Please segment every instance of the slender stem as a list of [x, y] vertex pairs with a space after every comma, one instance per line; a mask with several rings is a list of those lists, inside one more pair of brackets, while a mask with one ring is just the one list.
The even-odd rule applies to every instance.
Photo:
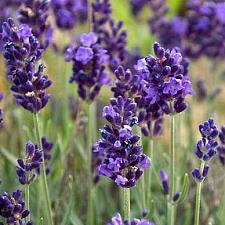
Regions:
[[128, 188], [123, 188], [123, 203], [124, 215], [124, 219], [130, 221], [130, 189]]
[[[194, 225], [199, 225], [200, 211], [201, 200], [201, 196], [202, 182], [197, 182], [196, 198], [195, 207], [195, 212]], [[202, 159], [200, 167], [200, 173], [202, 174], [205, 164], [205, 163]]]
[[154, 157], [154, 142], [152, 138], [149, 141], [148, 149], [149, 153], [148, 155], [151, 159], [151, 164], [152, 164], [151, 166], [152, 168], [149, 168], [147, 171], [147, 176], [148, 176], [146, 180], [147, 180], [147, 182], [146, 186], [147, 190], [145, 191], [147, 195], [146, 197], [147, 201], [147, 207], [150, 208], [151, 203], [151, 199], [152, 195], [151, 197], [152, 181], [152, 173], [153, 169]]
[[88, 169], [87, 167], [88, 177], [88, 206], [87, 221], [87, 225], [93, 225], [94, 218], [93, 211], [93, 191], [92, 170], [92, 146], [96, 140], [96, 135], [95, 137], [96, 129], [96, 103], [94, 102], [90, 104], [89, 103], [88, 114], [88, 129], [87, 144], [88, 156], [87, 163]]
[[[170, 171], [170, 200], [172, 200], [173, 194], [174, 196], [175, 188], [175, 117], [172, 113], [170, 116], [170, 165], [169, 163]], [[169, 219], [169, 223], [170, 225], [174, 225], [175, 221], [175, 207], [173, 204], [169, 204], [169, 213], [168, 211]]]
[[[25, 187], [25, 198], [26, 204], [25, 202], [26, 206], [26, 208], [29, 212], [30, 210], [30, 196], [29, 189], [29, 185], [28, 183]], [[27, 218], [27, 222], [31, 220], [30, 215], [30, 213]]]
[[[146, 174], [143, 174], [142, 179], [141, 177], [140, 186], [141, 184], [140, 189], [141, 189], [140, 193], [142, 201], [142, 209], [146, 209], [146, 189], [145, 191], [146, 185], [145, 186], [146, 180]], [[137, 127], [138, 131], [137, 129], [137, 133], [140, 137], [140, 144], [143, 148], [143, 140], [142, 142], [143, 136], [141, 130], [139, 127]]]
[[[49, 190], [48, 186], [46, 173], [45, 162], [44, 153], [43, 156], [43, 161], [41, 165], [41, 177], [42, 177], [45, 200], [47, 205], [47, 214], [48, 222], [50, 225], [54, 225], [52, 211], [51, 207], [51, 203], [50, 199]], [[35, 131], [36, 135], [36, 139], [38, 143], [39, 148], [42, 149], [42, 146], [40, 132], [39, 126], [38, 115], [36, 112], [34, 115], [33, 113], [33, 118]]]

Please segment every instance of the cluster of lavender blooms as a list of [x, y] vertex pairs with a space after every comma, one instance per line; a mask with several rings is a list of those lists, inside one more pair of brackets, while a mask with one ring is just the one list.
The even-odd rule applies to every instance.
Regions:
[[38, 146], [29, 141], [26, 145], [26, 154], [24, 159], [18, 159], [17, 161], [19, 165], [19, 166], [16, 167], [16, 172], [19, 178], [19, 181], [22, 185], [29, 184], [33, 181], [36, 175], [36, 170], [38, 170], [42, 161], [42, 151], [38, 149]]
[[168, 114], [179, 113], [185, 110], [188, 106], [185, 97], [193, 94], [191, 87], [191, 83], [188, 76], [188, 63], [186, 59], [183, 59], [181, 53], [176, 49], [170, 50], [166, 50], [157, 43], [153, 45], [155, 56], [149, 55], [142, 59], [138, 60], [136, 67], [136, 74], [133, 74], [128, 68], [126, 71], [120, 66], [115, 72], [117, 78], [115, 85], [112, 89], [115, 97], [120, 96], [129, 96], [136, 102], [139, 109], [138, 122], [142, 129], [143, 134], [146, 136], [155, 136], [161, 133], [162, 121], [163, 114]]
[[77, 22], [82, 22], [86, 21], [87, 17], [87, 0], [52, 0], [51, 2], [51, 6], [53, 10], [55, 18], [56, 24], [60, 29], [72, 29], [76, 26]]
[[112, 218], [110, 223], [107, 223], [107, 225], [154, 225], [154, 223], [144, 218], [142, 219], [137, 219], [135, 218], [130, 221], [130, 222], [126, 220], [124, 222], [120, 214], [118, 212], [115, 217]]
[[105, 49], [106, 49], [109, 55], [109, 65], [110, 69], [114, 72], [114, 71], [117, 67], [125, 62], [126, 55], [128, 54], [126, 48], [127, 34], [126, 30], [122, 30], [123, 23], [124, 22], [120, 21], [117, 23], [112, 19], [111, 14], [111, 5], [109, 0], [97, 0], [96, 2], [92, 4], [93, 10], [93, 31], [97, 34], [98, 38], [98, 43]]
[[[6, 224], [12, 225], [13, 224], [28, 225], [32, 225], [34, 224], [30, 221], [26, 223], [25, 221], [26, 217], [31, 213], [26, 209], [25, 208], [25, 204], [24, 200], [22, 196], [22, 192], [19, 190], [17, 190], [11, 195], [5, 192], [0, 196], [0, 215], [6, 219]], [[2, 223], [0, 223], [2, 225], [4, 224]]]
[[48, 76], [43, 74], [44, 66], [38, 63], [42, 54], [42, 50], [38, 41], [34, 35], [32, 34], [31, 29], [27, 24], [22, 24], [17, 27], [12, 19], [8, 19], [7, 22], [3, 22], [1, 36], [4, 46], [3, 55], [5, 59], [7, 67], [7, 76], [12, 84], [11, 89], [14, 94], [15, 101], [23, 107], [31, 112], [35, 113], [42, 109], [47, 103], [50, 97], [50, 95], [46, 93], [46, 89], [52, 84], [52, 81], [48, 79]]
[[[219, 130], [217, 126], [212, 118], [210, 118], [202, 124], [199, 125], [199, 130], [201, 134], [202, 138], [202, 139], [198, 141], [196, 150], [195, 151], [196, 156], [201, 160], [205, 162], [208, 162], [217, 154], [217, 149], [218, 143], [216, 140], [217, 135], [218, 137]], [[196, 168], [192, 171], [192, 175], [197, 182], [202, 182], [208, 174], [209, 169], [209, 165], [206, 163], [201, 171], [201, 169], [200, 168]]]
[[73, 74], [71, 75], [70, 82], [76, 82], [78, 85], [78, 93], [81, 98], [86, 100], [93, 101], [99, 93], [102, 86], [110, 84], [110, 79], [108, 74], [105, 70], [105, 67], [108, 63], [108, 58], [107, 51], [101, 47], [98, 43], [98, 38], [96, 34], [92, 32], [88, 33], [85, 33], [80, 36], [80, 41], [77, 47], [70, 46], [67, 50], [67, 54], [66, 61], [73, 61]]
[[137, 122], [136, 111], [137, 113], [137, 104], [129, 98], [123, 98], [122, 96], [118, 96], [120, 97], [111, 99], [109, 106], [105, 106], [103, 110], [103, 117], [110, 123], [101, 128], [101, 139], [97, 142], [93, 148], [94, 154], [101, 154], [102, 159], [98, 168], [99, 175], [108, 177], [114, 181], [117, 185], [122, 187], [129, 188], [135, 186], [137, 181], [142, 175], [144, 170], [150, 166], [150, 161], [148, 157], [142, 153], [142, 146], [138, 144], [140, 137], [133, 134], [133, 127]]
[[218, 57], [224, 58], [225, 54], [225, 43], [224, 39], [225, 35], [225, 16], [224, 18], [225, 3], [221, 2], [217, 3], [212, 1], [205, 1], [203, 2], [199, 0], [195, 1], [187, 1], [185, 8], [186, 8], [184, 15], [180, 16], [176, 16], [170, 19], [165, 18], [168, 11], [165, 0], [158, 0], [156, 1], [151, 1], [151, 7], [154, 15], [150, 18], [150, 22], [151, 31], [155, 34], [162, 44], [168, 48], [171, 48], [175, 46], [179, 47], [183, 53], [187, 56], [192, 58], [196, 58], [204, 55], [211, 58]]
[[19, 19], [20, 23], [30, 25], [28, 26], [32, 28], [32, 33], [38, 40], [40, 44], [40, 47], [44, 49], [50, 44], [52, 40], [53, 30], [48, 20], [50, 9], [50, 1], [48, 0], [24, 0], [22, 5], [19, 11]]
[[[23, 185], [28, 185], [33, 182], [37, 175], [38, 174], [40, 174], [40, 169], [41, 163], [43, 163], [43, 153], [45, 162], [44, 163], [47, 165], [51, 158], [51, 151], [53, 147], [53, 142], [50, 142], [46, 137], [42, 137], [41, 141], [43, 150], [40, 150], [37, 145], [32, 143], [31, 141], [27, 142], [26, 147], [26, 154], [24, 158], [22, 159], [18, 159], [17, 161], [19, 166], [16, 167], [16, 172], [19, 178], [19, 182]], [[46, 174], [49, 174], [51, 168], [47, 167], [46, 170]]]

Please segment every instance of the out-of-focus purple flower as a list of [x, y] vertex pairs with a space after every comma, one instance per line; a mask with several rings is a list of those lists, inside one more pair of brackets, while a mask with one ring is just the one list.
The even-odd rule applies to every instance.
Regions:
[[225, 4], [224, 2], [218, 3], [214, 1], [204, 1], [203, 3], [200, 1], [187, 1], [185, 4], [186, 10], [182, 17], [172, 17], [172, 19], [167, 19], [166, 14], [168, 11], [165, 0], [157, 0], [150, 3], [153, 13], [152, 17], [150, 19], [150, 25], [152, 33], [154, 33], [162, 44], [166, 47], [170, 49], [175, 46], [179, 47], [183, 54], [190, 58], [197, 58], [202, 56], [206, 56], [210, 58], [214, 58], [216, 57], [221, 58], [225, 58], [225, 43], [224, 39], [225, 35], [225, 23], [224, 14]]
[[122, 30], [123, 23], [124, 22], [120, 21], [117, 23], [112, 19], [111, 14], [111, 8], [110, 1], [108, 0], [97, 0], [96, 2], [92, 4], [93, 8], [93, 31], [97, 34], [98, 38], [98, 43], [105, 49], [106, 49], [109, 55], [109, 65], [110, 69], [114, 72], [114, 71], [117, 67], [125, 62], [126, 50], [127, 32], [124, 30]]
[[19, 165], [16, 168], [16, 172], [19, 178], [19, 182], [23, 185], [29, 184], [35, 179], [36, 175], [36, 171], [40, 169], [40, 165], [42, 161], [42, 151], [38, 149], [37, 145], [33, 144], [30, 140], [26, 145], [26, 154], [24, 158], [25, 159], [18, 159], [18, 161], [17, 161]]
[[225, 165], [225, 126], [223, 125], [220, 130], [219, 133], [219, 140], [220, 142], [218, 148], [217, 146], [218, 156], [220, 161], [223, 166]]
[[38, 63], [41, 58], [42, 52], [38, 41], [33, 35], [28, 25], [22, 24], [18, 27], [14, 24], [13, 19], [8, 19], [8, 21], [3, 23], [1, 37], [4, 44], [4, 48], [3, 53], [7, 66], [7, 74], [8, 78], [12, 83], [11, 89], [14, 94], [15, 101], [27, 110], [35, 113], [41, 110], [47, 103], [50, 97], [50, 95], [46, 93], [46, 89], [53, 83], [48, 78], [48, 76], [43, 74], [44, 69], [43, 65]]
[[132, 221], [123, 220], [120, 214], [118, 213], [117, 212], [116, 216], [115, 216], [112, 218], [110, 223], [107, 223], [107, 225], [154, 225], [154, 223], [149, 221], [150, 220], [144, 219], [137, 219], [135, 218], [130, 220]]
[[26, 223], [25, 224], [25, 219], [30, 213], [25, 207], [25, 202], [22, 196], [22, 192], [19, 190], [17, 190], [11, 195], [6, 192], [3, 193], [0, 197], [0, 216], [1, 216], [6, 219], [6, 223], [10, 225], [13, 224], [29, 225], [33, 225], [34, 224], [30, 221]]
[[67, 53], [66, 61], [73, 61], [73, 73], [70, 79], [70, 83], [75, 82], [78, 84], [78, 93], [81, 98], [93, 101], [99, 93], [102, 86], [110, 84], [110, 79], [108, 74], [105, 70], [105, 66], [108, 62], [108, 56], [106, 50], [102, 49], [100, 45], [97, 43], [98, 39], [95, 33], [91, 32], [86, 34], [82, 34], [80, 37], [80, 44], [76, 47], [71, 46], [67, 49]]
[[131, 7], [132, 12], [134, 16], [137, 16], [141, 11], [144, 7], [149, 6], [150, 1], [148, 0], [129, 0]]
[[[217, 153], [217, 149], [218, 143], [216, 140], [217, 136], [218, 136], [219, 130], [217, 126], [212, 118], [211, 118], [199, 125], [199, 131], [202, 137], [201, 140], [198, 141], [196, 150], [195, 151], [196, 156], [201, 160], [207, 162], [213, 158]], [[201, 172], [200, 168], [195, 168], [192, 172], [192, 176], [194, 177], [196, 181], [201, 182], [203, 181], [208, 174], [209, 168], [208, 164], [205, 164]]]
[[150, 165], [150, 161], [148, 157], [142, 153], [142, 147], [138, 144], [140, 137], [133, 134], [133, 127], [137, 121], [136, 114], [137, 109], [137, 105], [129, 98], [124, 98], [120, 95], [119, 97], [111, 100], [109, 106], [105, 106], [103, 110], [103, 117], [110, 123], [104, 126], [101, 130], [101, 134], [102, 138], [97, 142], [92, 151], [96, 154], [96, 153], [101, 154], [101, 159], [99, 167], [99, 175], [106, 176], [115, 181], [116, 185], [126, 188], [128, 188], [136, 185], [136, 182], [140, 177], [143, 173], [144, 169], [148, 168]]
[[169, 184], [168, 173], [167, 175], [166, 171], [162, 170], [160, 170], [160, 175], [162, 183], [163, 189], [163, 193], [166, 195], [168, 195], [170, 191]]
[[48, 19], [50, 11], [50, 1], [48, 0], [24, 0], [21, 8], [19, 11], [19, 19], [21, 23], [29, 25], [32, 29], [32, 31], [33, 35], [37, 38], [40, 44], [41, 48], [45, 49], [52, 42], [53, 30]]
[[73, 29], [79, 21], [80, 23], [84, 22], [87, 18], [87, 0], [52, 0], [51, 2], [51, 6], [53, 9], [54, 14], [56, 23], [59, 28], [62, 29]]

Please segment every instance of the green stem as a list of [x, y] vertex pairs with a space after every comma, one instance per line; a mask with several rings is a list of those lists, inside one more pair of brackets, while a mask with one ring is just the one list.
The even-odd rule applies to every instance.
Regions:
[[90, 33], [92, 30], [92, 0], [88, 0], [88, 27]]
[[[142, 201], [142, 209], [146, 209], [146, 189], [145, 191], [146, 185], [145, 186], [146, 180], [146, 174], [143, 174], [143, 177], [141, 178], [140, 185], [141, 185], [140, 188], [141, 189], [140, 193]], [[138, 136], [140, 136], [140, 144], [143, 148], [143, 136], [140, 128], [138, 127], [136, 128], [138, 129], [137, 132]]]
[[90, 104], [89, 103], [88, 114], [88, 125], [87, 144], [88, 156], [87, 163], [88, 169], [87, 167], [88, 177], [88, 187], [87, 185], [88, 191], [88, 206], [87, 221], [87, 225], [93, 225], [94, 218], [93, 211], [93, 194], [94, 188], [93, 190], [92, 171], [92, 146], [96, 140], [96, 135], [95, 137], [96, 129], [96, 103], [94, 102]]
[[[29, 189], [29, 185], [28, 183], [25, 187], [25, 199], [26, 203], [25, 201], [26, 208], [29, 212], [30, 210], [30, 194]], [[26, 223], [27, 222], [31, 220], [30, 215], [30, 213], [27, 218], [27, 219]]]
[[124, 219], [130, 221], [130, 189], [128, 188], [123, 188], [123, 203], [124, 215]]
[[[195, 212], [194, 225], [199, 225], [200, 211], [201, 200], [201, 196], [202, 182], [197, 182], [196, 198], [195, 207]], [[205, 164], [205, 163], [202, 159], [200, 167], [200, 173], [202, 174]]]
[[[54, 225], [52, 212], [51, 208], [51, 204], [49, 192], [47, 180], [46, 171], [44, 155], [43, 153], [43, 163], [41, 163], [41, 175], [43, 183], [44, 194], [46, 203], [47, 205], [47, 216], [48, 222], [50, 225]], [[38, 115], [39, 114], [35, 113], [33, 115], [34, 126], [36, 135], [36, 140], [40, 149], [43, 149], [42, 146], [40, 132], [39, 126]]]
[[[170, 161], [169, 165], [170, 169], [170, 200], [172, 200], [175, 190], [175, 117], [172, 113], [170, 116]], [[175, 221], [175, 207], [173, 204], [169, 204], [169, 213], [168, 211], [169, 219], [169, 225], [174, 225]]]
[[149, 209], [151, 205], [151, 200], [152, 200], [151, 198], [152, 180], [153, 165], [154, 161], [154, 152], [153, 154], [154, 143], [153, 138], [150, 138], [148, 145], [148, 150], [147, 154], [151, 159], [151, 168], [148, 168], [146, 172], [146, 190], [145, 190], [147, 202], [147, 208]]

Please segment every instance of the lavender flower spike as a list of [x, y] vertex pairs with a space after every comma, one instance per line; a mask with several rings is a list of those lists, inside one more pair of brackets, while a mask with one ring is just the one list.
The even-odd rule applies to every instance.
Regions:
[[110, 223], [107, 223], [107, 225], [154, 225], [154, 223], [149, 221], [150, 220], [144, 219], [135, 219], [137, 218], [132, 219], [129, 223], [126, 219], [124, 222], [120, 214], [118, 213], [117, 212], [116, 216], [115, 216], [112, 218]]
[[21, 23], [29, 25], [32, 29], [32, 32], [34, 35], [38, 40], [41, 46], [41, 48], [45, 49], [52, 42], [53, 30], [48, 19], [50, 11], [50, 1], [48, 0], [25, 0], [19, 12], [19, 19]]
[[109, 106], [104, 107], [103, 112], [103, 117], [110, 123], [101, 128], [101, 134], [102, 138], [97, 142], [93, 149], [93, 153], [101, 155], [101, 159], [99, 167], [99, 175], [105, 176], [111, 179], [119, 186], [128, 188], [135, 186], [137, 181], [143, 173], [144, 170], [150, 166], [150, 160], [147, 156], [142, 153], [142, 147], [138, 144], [140, 137], [133, 134], [133, 127], [137, 122], [136, 114], [137, 110], [137, 105], [129, 98], [123, 98], [121, 95], [117, 98], [111, 99]]
[[22, 185], [29, 184], [35, 179], [37, 171], [36, 173], [36, 171], [40, 169], [40, 165], [42, 161], [42, 151], [39, 150], [38, 147], [31, 142], [29, 141], [26, 145], [26, 155], [24, 159], [18, 159], [18, 164], [20, 165], [16, 167], [16, 172], [19, 178], [19, 181]]
[[18, 28], [14, 23], [12, 19], [8, 19], [8, 21], [3, 23], [1, 37], [4, 44], [4, 48], [3, 53], [7, 66], [7, 75], [12, 84], [11, 89], [14, 94], [15, 101], [27, 110], [35, 113], [39, 111], [47, 105], [50, 95], [46, 93], [46, 89], [53, 83], [46, 77], [48, 76], [43, 74], [44, 69], [43, 65], [38, 63], [41, 57], [42, 51], [40, 45], [38, 41], [31, 32], [31, 28], [25, 24], [21, 24]]
[[26, 223], [24, 222], [25, 218], [31, 213], [26, 209], [25, 208], [25, 204], [24, 200], [22, 196], [22, 192], [19, 190], [17, 190], [11, 195], [6, 192], [3, 193], [0, 197], [0, 216], [4, 217], [6, 220], [6, 224], [12, 225], [13, 224], [28, 225], [32, 225], [34, 224], [30, 221]]
[[78, 93], [81, 98], [86, 100], [93, 101], [97, 96], [101, 90], [102, 86], [110, 84], [110, 79], [108, 74], [105, 70], [105, 67], [108, 63], [108, 56], [106, 50], [102, 49], [100, 45], [97, 43], [98, 39], [95, 33], [91, 32], [89, 33], [85, 33], [80, 36], [80, 44], [76, 47], [72, 47], [72, 46], [67, 49], [67, 54], [66, 61], [73, 61], [73, 74], [71, 75], [70, 82], [76, 82], [78, 85]]
[[195, 151], [196, 156], [202, 161], [203, 167], [204, 168], [196, 168], [192, 171], [192, 175], [195, 180], [199, 182], [202, 182], [208, 174], [209, 169], [209, 165], [205, 163], [209, 161], [217, 154], [218, 150], [217, 149], [218, 143], [216, 139], [219, 133], [219, 128], [218, 130], [217, 126], [212, 118], [211, 118], [199, 125], [199, 131], [201, 134], [202, 138], [198, 141], [196, 150]]
[[169, 186], [169, 182], [168, 175], [166, 172], [167, 171], [161, 170], [160, 171], [160, 175], [162, 183], [163, 189], [164, 194], [167, 195], [168, 195], [170, 190]]

